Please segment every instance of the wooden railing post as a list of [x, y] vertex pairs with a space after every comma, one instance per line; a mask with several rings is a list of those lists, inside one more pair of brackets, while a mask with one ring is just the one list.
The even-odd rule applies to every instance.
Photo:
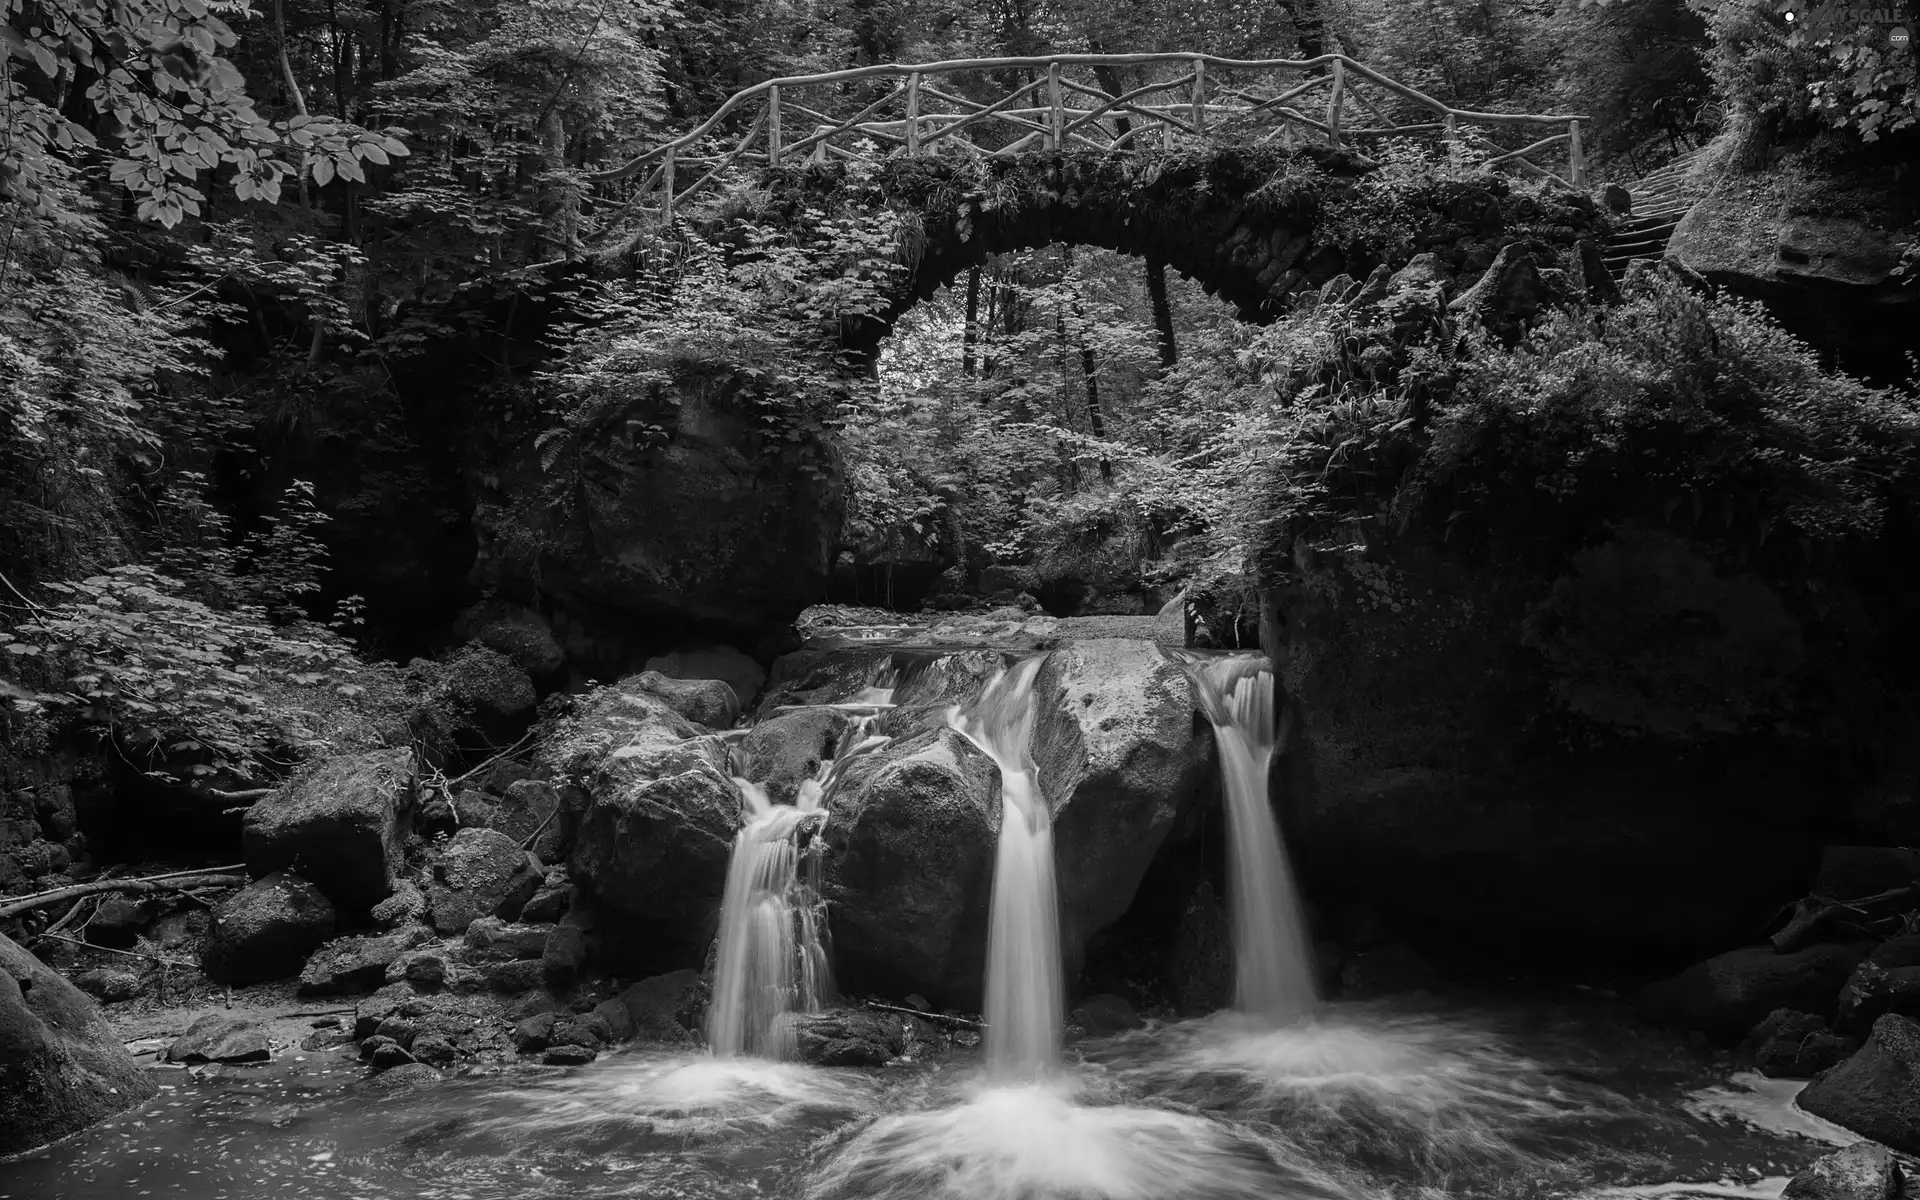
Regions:
[[676, 186], [675, 175], [675, 150], [670, 144], [665, 151], [662, 172], [662, 185], [664, 197], [662, 208], [662, 218], [664, 223], [669, 223], [673, 220], [674, 196]]
[[1197, 134], [1204, 136], [1206, 132], [1206, 92], [1205, 63], [1204, 59], [1195, 59], [1194, 64], [1195, 72], [1191, 102], [1191, 122]]
[[1345, 80], [1344, 63], [1342, 59], [1336, 58], [1332, 65], [1332, 82], [1326, 116], [1330, 146], [1336, 149], [1340, 147], [1341, 127], [1341, 112], [1344, 99]]
[[782, 150], [782, 135], [779, 86], [775, 85], [769, 88], [768, 111], [768, 150], [769, 166], [778, 168], [781, 164]]
[[1586, 168], [1583, 149], [1581, 128], [1578, 120], [1569, 121], [1569, 182], [1577, 188], [1586, 188]]
[[1443, 136], [1450, 165], [1457, 166], [1460, 159], [1461, 146], [1459, 140], [1457, 114], [1450, 110], [1444, 116], [1444, 129]]
[[908, 75], [906, 95], [906, 154], [910, 157], [917, 156], [920, 148], [919, 102], [919, 90], [921, 75], [918, 71]]
[[[814, 163], [823, 163], [828, 161], [828, 138], [822, 136], [815, 142], [809, 159]], [[815, 125], [814, 134], [819, 135], [828, 131], [833, 127], [826, 125]]]
[[1064, 113], [1061, 83], [1061, 70], [1060, 65], [1057, 61], [1049, 64], [1048, 83], [1050, 119], [1049, 149], [1060, 150], [1064, 148]]

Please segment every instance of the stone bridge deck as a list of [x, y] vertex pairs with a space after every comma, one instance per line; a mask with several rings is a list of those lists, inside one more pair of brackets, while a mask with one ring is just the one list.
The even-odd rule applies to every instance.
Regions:
[[[602, 185], [640, 179], [630, 199], [671, 221], [676, 209], [735, 165], [774, 167], [800, 162], [936, 156], [1007, 157], [1033, 151], [1080, 150], [1122, 155], [1199, 143], [1320, 142], [1336, 149], [1412, 137], [1439, 139], [1456, 155], [1478, 157], [1577, 190], [1585, 190], [1584, 116], [1495, 113], [1456, 109], [1338, 53], [1300, 60], [1231, 60], [1196, 52], [1140, 54], [1073, 54], [879, 65], [767, 81], [734, 94], [695, 129], [593, 179]], [[1518, 149], [1500, 146], [1489, 133], [1554, 130]], [[1531, 160], [1548, 151], [1564, 153], [1565, 175]], [[1305, 111], [1324, 92], [1324, 108]]]

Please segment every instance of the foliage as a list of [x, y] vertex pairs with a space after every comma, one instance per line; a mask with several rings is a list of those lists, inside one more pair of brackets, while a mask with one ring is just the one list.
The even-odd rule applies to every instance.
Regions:
[[362, 665], [341, 637], [314, 624], [276, 625], [254, 605], [218, 610], [190, 597], [185, 583], [146, 566], [124, 565], [85, 579], [42, 586], [60, 598], [56, 603], [11, 605], [17, 619], [0, 633], [0, 671], [26, 688], [7, 692], [20, 712], [60, 712], [104, 728], [124, 752], [141, 754], [145, 770], [159, 778], [178, 781], [220, 775], [250, 778], [318, 752], [367, 744], [375, 737], [361, 713], [376, 702], [398, 708], [399, 686], [387, 671]]

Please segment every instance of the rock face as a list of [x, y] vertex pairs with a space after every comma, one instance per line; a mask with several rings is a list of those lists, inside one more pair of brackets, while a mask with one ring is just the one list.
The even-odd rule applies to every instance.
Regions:
[[880, 1014], [842, 1011], [797, 1016], [794, 1022], [794, 1031], [801, 1060], [817, 1065], [835, 1067], [880, 1067], [904, 1049], [901, 1021]]
[[1053, 808], [1055, 849], [1062, 914], [1062, 943], [1071, 963], [1087, 938], [1125, 913], [1151, 861], [1182, 811], [1196, 801], [1212, 760], [1213, 734], [1197, 713], [1190, 685], [1180, 666], [1166, 659], [1154, 642], [1100, 638], [1067, 643], [1050, 654], [1035, 680], [1036, 704], [1033, 750], [1042, 789]]
[[684, 969], [641, 980], [632, 985], [618, 999], [626, 1011], [632, 1032], [628, 1036], [653, 1041], [684, 1043], [692, 1040], [692, 1032], [702, 1019], [699, 973], [691, 969]]
[[1638, 1000], [1640, 1015], [1656, 1023], [1698, 1031], [1730, 1044], [1741, 1039], [1778, 1008], [1821, 1015], [1833, 1010], [1838, 993], [1856, 964], [1865, 956], [1865, 948], [1822, 944], [1789, 954], [1776, 953], [1770, 945], [1728, 951], [1645, 989]]
[[986, 756], [954, 730], [941, 726], [895, 742], [854, 763], [833, 802], [833, 814], [822, 834], [829, 849], [824, 891], [829, 901], [836, 971], [848, 987], [900, 994], [919, 992], [940, 1003], [976, 1006], [983, 975], [991, 880], [1000, 806], [998, 770]]
[[1913, 326], [1920, 309], [1920, 295], [1890, 274], [1901, 258], [1892, 230], [1898, 219], [1893, 213], [1865, 211], [1876, 206], [1870, 198], [1855, 196], [1842, 201], [1851, 211], [1807, 211], [1803, 199], [1819, 192], [1821, 180], [1799, 178], [1799, 169], [1783, 164], [1751, 176], [1729, 178], [1686, 213], [1670, 239], [1666, 254], [1710, 282], [1745, 298], [1763, 301], [1787, 329], [1817, 346], [1838, 353], [1842, 366], [1858, 373], [1897, 376], [1902, 366], [1901, 356], [1910, 341], [1896, 331]]
[[1768, 580], [1719, 567], [1705, 547], [1673, 533], [1626, 523], [1607, 540], [1550, 560], [1495, 541], [1467, 555], [1434, 531], [1370, 531], [1368, 549], [1298, 546], [1272, 567], [1261, 643], [1282, 667], [1282, 741], [1274, 776], [1289, 848], [1308, 897], [1332, 907], [1364, 900], [1410, 937], [1491, 957], [1524, 953], [1530, 966], [1590, 973], [1600, 967], [1657, 973], [1751, 939], [1782, 906], [1805, 894], [1818, 846], [1807, 834], [1828, 793], [1807, 741], [1829, 737], [1805, 718], [1803, 696], [1843, 670], [1866, 672], [1878, 644], [1844, 621], [1817, 627]]
[[1796, 1100], [1801, 1108], [1906, 1154], [1920, 1153], [1920, 1025], [1905, 1017], [1889, 1014], [1878, 1019], [1866, 1044], [1852, 1057], [1806, 1087]]
[[605, 913], [601, 925], [606, 953], [623, 965], [696, 961], [715, 928], [733, 837], [738, 828], [742, 800], [730, 777], [725, 749], [631, 679], [594, 693], [549, 749], [558, 766], [580, 781], [586, 795], [569, 862], [569, 878], [596, 898]]
[[65, 1136], [153, 1095], [154, 1083], [125, 1052], [90, 999], [31, 954], [4, 936], [0, 936], [0, 1156], [23, 1152]]
[[542, 677], [558, 671], [565, 664], [565, 655], [547, 622], [536, 611], [497, 599], [490, 599], [474, 605], [462, 613], [456, 627], [457, 633], [507, 656], [531, 676]]
[[[753, 630], [788, 621], [824, 590], [844, 510], [845, 480], [836, 450], [822, 441], [786, 442], [763, 430], [747, 381], [717, 366], [707, 370], [688, 369], [673, 381], [635, 388], [624, 407], [536, 447], [539, 430], [529, 430], [521, 443], [499, 449], [501, 487], [480, 504], [474, 517], [480, 555], [476, 573], [482, 580], [520, 587], [537, 580], [540, 592], [574, 608], [638, 617]], [[562, 508], [546, 503], [543, 491], [553, 476], [541, 467], [542, 456], [578, 472], [578, 504]]]
[[474, 920], [493, 916], [513, 921], [538, 887], [542, 877], [515, 840], [493, 829], [467, 828], [460, 831], [439, 854], [425, 893], [434, 928], [443, 934], [463, 933]]
[[334, 933], [335, 913], [325, 897], [307, 881], [291, 874], [275, 873], [255, 882], [218, 905], [202, 953], [202, 969], [211, 979], [238, 986], [296, 975], [309, 954]]
[[256, 877], [295, 868], [335, 903], [347, 910], [368, 910], [390, 895], [404, 864], [397, 813], [413, 791], [413, 761], [409, 749], [390, 749], [318, 760], [299, 769], [283, 788], [253, 805], [243, 821], [243, 839], [249, 871]]
[[755, 724], [739, 744], [739, 755], [746, 762], [745, 777], [764, 786], [775, 803], [794, 804], [802, 783], [815, 776], [823, 763], [830, 762], [850, 722], [846, 713], [829, 708], [803, 708], [772, 715]]

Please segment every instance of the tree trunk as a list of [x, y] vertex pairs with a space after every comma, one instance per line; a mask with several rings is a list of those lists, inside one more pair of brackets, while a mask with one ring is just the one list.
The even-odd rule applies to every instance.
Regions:
[[1304, 58], [1316, 57], [1326, 52], [1325, 23], [1319, 0], [1291, 0], [1289, 10], [1295, 26], [1300, 56]]
[[1171, 369], [1177, 363], [1177, 345], [1168, 294], [1165, 262], [1157, 258], [1149, 258], [1147, 264], [1147, 284], [1156, 328], [1158, 332], [1158, 348], [1163, 369]]
[[982, 269], [976, 265], [969, 272], [966, 299], [965, 326], [963, 332], [963, 377], [974, 378], [976, 371], [975, 361]]

